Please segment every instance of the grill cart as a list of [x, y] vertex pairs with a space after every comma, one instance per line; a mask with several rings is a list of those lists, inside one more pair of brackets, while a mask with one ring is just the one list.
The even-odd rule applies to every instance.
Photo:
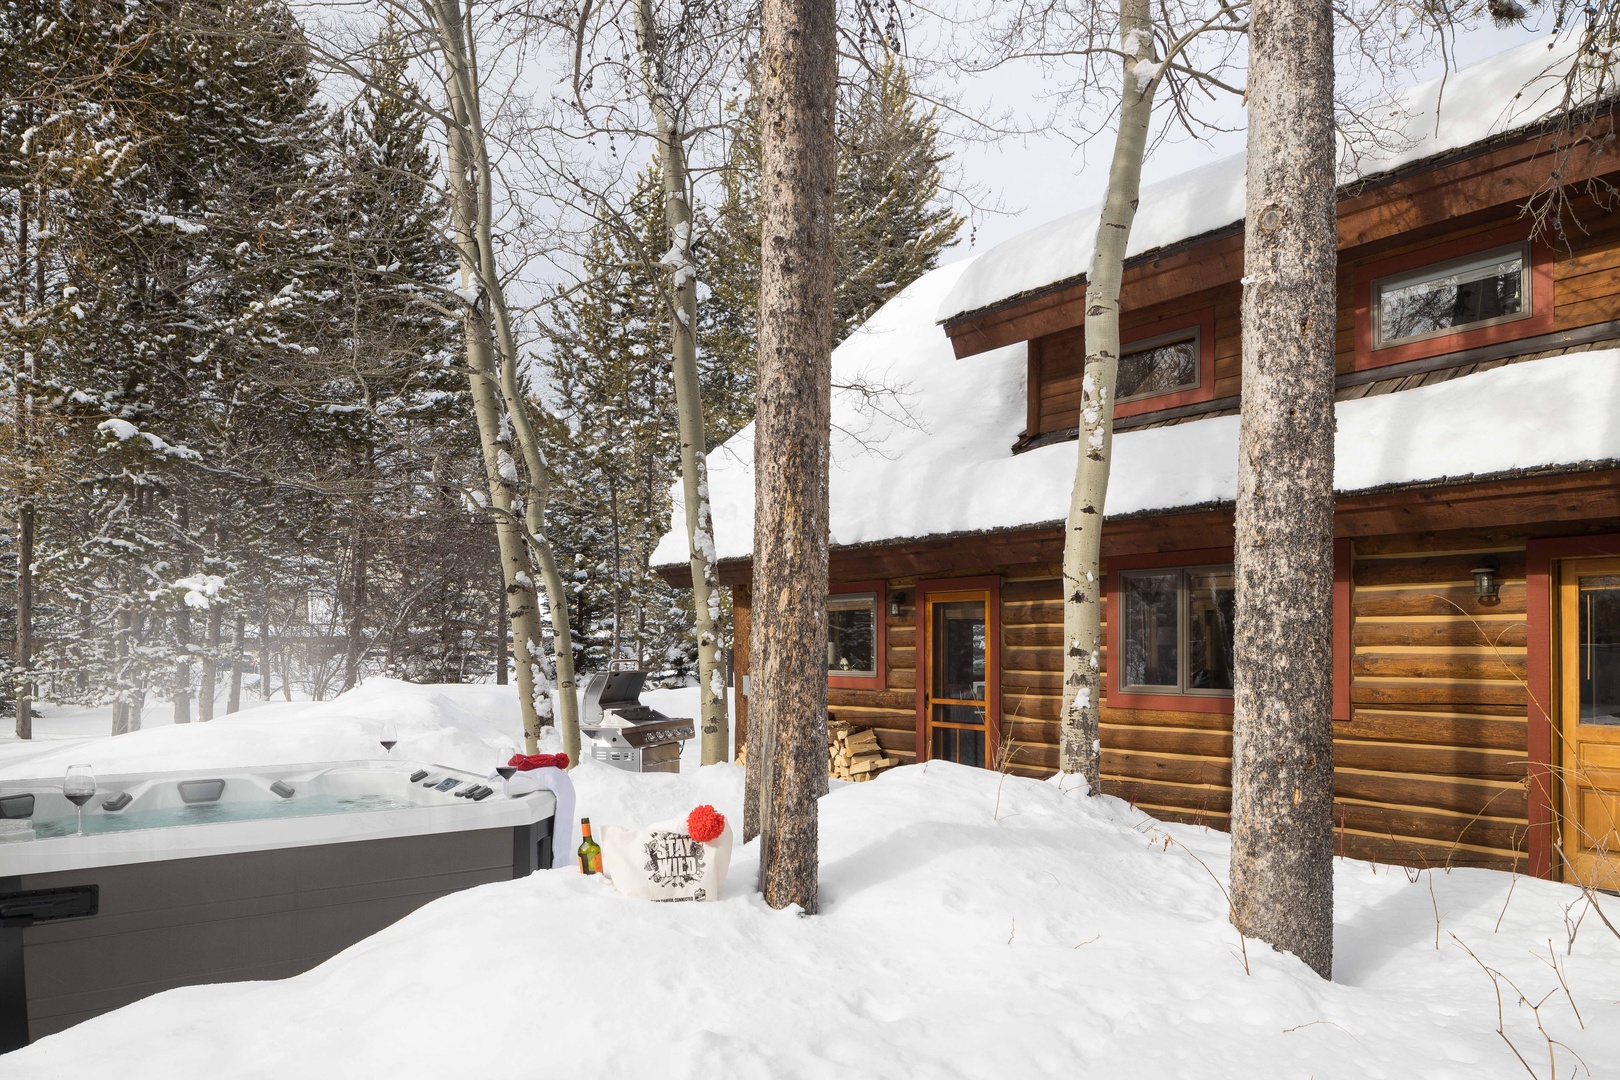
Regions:
[[595, 673], [586, 681], [581, 712], [581, 731], [589, 743], [588, 752], [592, 758], [631, 772], [680, 772], [681, 743], [694, 737], [695, 727], [691, 719], [673, 718], [639, 702], [647, 672], [636, 669], [631, 661], [611, 661], [607, 671]]

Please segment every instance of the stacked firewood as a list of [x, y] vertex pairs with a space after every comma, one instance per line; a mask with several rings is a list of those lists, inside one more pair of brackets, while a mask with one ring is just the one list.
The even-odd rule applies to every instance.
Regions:
[[835, 722], [828, 725], [829, 776], [836, 779], [858, 782], [869, 781], [881, 772], [897, 764], [898, 760], [884, 756], [874, 730], [855, 726], [845, 722]]

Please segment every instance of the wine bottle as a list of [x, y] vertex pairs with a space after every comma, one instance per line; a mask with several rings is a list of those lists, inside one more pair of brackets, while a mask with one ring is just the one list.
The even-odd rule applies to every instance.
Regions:
[[590, 818], [581, 818], [582, 840], [577, 850], [577, 854], [581, 871], [585, 874], [596, 874], [601, 872], [601, 849], [592, 836]]

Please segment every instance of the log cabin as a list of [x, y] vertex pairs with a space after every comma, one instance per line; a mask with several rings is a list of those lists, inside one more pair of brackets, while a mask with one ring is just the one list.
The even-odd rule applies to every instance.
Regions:
[[[1620, 180], [1606, 109], [1583, 114], [1573, 139], [1563, 121], [1560, 52], [1540, 40], [1405, 94], [1387, 113], [1404, 137], [1348, 169], [1339, 196], [1334, 642], [1337, 837], [1341, 855], [1421, 866], [1482, 866], [1620, 887], [1620, 552], [1620, 220], [1605, 197]], [[885, 755], [902, 762], [941, 759], [1038, 778], [1056, 771], [1061, 670], [1061, 530], [1075, 465], [1085, 277], [1097, 211], [1091, 208], [920, 279], [835, 351], [828, 674], [831, 719], [874, 731]], [[1126, 270], [1113, 468], [1105, 515], [1106, 683], [1101, 741], [1103, 789], [1162, 819], [1224, 827], [1231, 797], [1233, 518], [1241, 363], [1243, 164], [1241, 156], [1144, 190]], [[751, 616], [752, 429], [746, 429], [709, 457], [721, 581], [732, 588], [738, 672], [746, 677]], [[1537, 229], [1525, 206], [1555, 190], [1565, 177], [1563, 230]], [[673, 528], [654, 558], [672, 582], [685, 575], [684, 533]]]

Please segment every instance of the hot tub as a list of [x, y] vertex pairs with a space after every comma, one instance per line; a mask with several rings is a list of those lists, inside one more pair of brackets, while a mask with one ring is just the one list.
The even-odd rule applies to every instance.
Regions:
[[158, 991], [182, 985], [285, 977], [307, 970], [439, 896], [474, 885], [519, 877], [550, 866], [554, 797], [544, 791], [508, 798], [497, 781], [441, 766], [407, 762], [343, 762], [257, 769], [97, 776], [97, 794], [84, 808], [84, 836], [76, 835], [76, 813], [56, 778], [0, 783], [0, 1053]]

